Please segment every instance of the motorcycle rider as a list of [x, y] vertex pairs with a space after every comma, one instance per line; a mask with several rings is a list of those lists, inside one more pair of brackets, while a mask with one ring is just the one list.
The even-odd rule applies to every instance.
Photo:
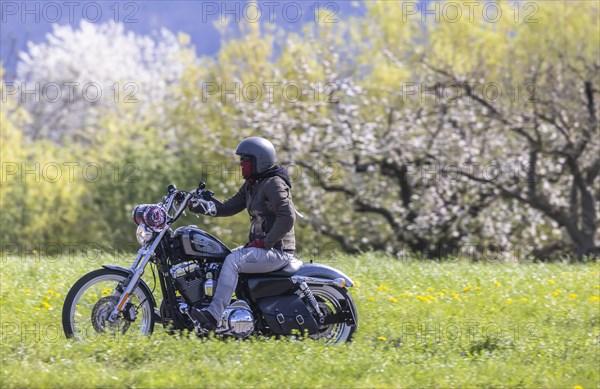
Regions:
[[235, 249], [226, 257], [218, 279], [216, 290], [210, 305], [206, 308], [200, 309], [194, 308], [190, 309], [190, 315], [205, 329], [214, 330], [229, 303], [237, 285], [239, 273], [264, 273], [278, 270], [286, 266], [294, 258], [295, 242], [294, 225], [296, 211], [292, 201], [291, 189], [292, 185], [285, 167], [275, 165], [276, 155], [275, 149], [271, 142], [261, 137], [251, 137], [242, 141], [237, 147], [235, 153], [240, 156], [240, 165], [245, 182], [234, 196], [220, 204], [201, 198], [192, 202], [189, 207], [192, 212], [216, 216], [232, 216], [247, 208], [251, 220], [249, 242], [245, 246]]

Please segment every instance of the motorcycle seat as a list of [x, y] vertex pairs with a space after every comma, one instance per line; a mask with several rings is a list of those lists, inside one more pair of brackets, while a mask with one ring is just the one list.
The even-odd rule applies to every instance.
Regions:
[[278, 276], [289, 277], [293, 275], [297, 272], [299, 271], [303, 264], [304, 263], [300, 260], [296, 258], [290, 261], [287, 265], [280, 269], [272, 272], [266, 273], [267, 274], [273, 276]]

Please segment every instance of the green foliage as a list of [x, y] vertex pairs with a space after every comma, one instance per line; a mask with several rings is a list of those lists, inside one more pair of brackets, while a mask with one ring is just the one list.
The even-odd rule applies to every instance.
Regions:
[[[600, 333], [599, 262], [576, 265], [563, 263], [547, 264], [470, 263], [464, 259], [442, 263], [395, 259], [378, 255], [365, 254], [357, 257], [339, 256], [327, 263], [349, 274], [357, 284], [351, 291], [358, 307], [360, 327], [353, 344], [327, 347], [312, 341], [299, 341], [255, 339], [244, 341], [200, 341], [193, 336], [180, 338], [167, 336], [159, 325], [151, 338], [96, 339], [87, 343], [73, 343], [63, 339], [60, 314], [68, 289], [77, 279], [100, 263], [115, 262], [126, 267], [132, 258], [106, 256], [92, 262], [77, 256], [63, 256], [51, 262], [40, 256], [4, 257], [0, 275], [3, 281], [0, 297], [2, 369], [1, 374], [2, 387], [237, 387], [242, 384], [252, 387], [536, 387], [593, 388], [600, 385], [598, 343]], [[152, 287], [152, 276], [146, 273], [146, 278]]]
[[[95, 241], [107, 246], [133, 242], [133, 227], [128, 218], [134, 204], [159, 201], [167, 184], [174, 183], [181, 188], [193, 188], [201, 179], [223, 199], [233, 194], [242, 183], [233, 151], [239, 141], [249, 135], [267, 136], [275, 143], [281, 162], [335, 167], [335, 185], [356, 190], [354, 199], [342, 190], [330, 192], [320, 189], [318, 179], [328, 175], [303, 169], [294, 186], [295, 204], [308, 218], [297, 222], [300, 248], [307, 242], [325, 243], [324, 232], [338, 232], [355, 249], [375, 248], [392, 252], [409, 246], [419, 250], [501, 240], [502, 249], [527, 242], [540, 247], [565, 241], [565, 222], [550, 217], [564, 211], [573, 218], [598, 213], [594, 150], [597, 145], [590, 136], [598, 129], [595, 116], [598, 86], [598, 4], [588, 1], [533, 2], [537, 12], [531, 18], [522, 6], [512, 1], [498, 1], [504, 16], [492, 24], [484, 19], [480, 4], [472, 20], [466, 3], [461, 5], [463, 17], [455, 24], [444, 17], [437, 23], [405, 12], [415, 2], [367, 1], [367, 15], [330, 24], [323, 21], [306, 26], [299, 32], [286, 33], [269, 24], [247, 23], [222, 28], [222, 48], [215, 57], [197, 58], [186, 34], [179, 33], [173, 59], [165, 58], [165, 72], [177, 73], [177, 79], [161, 79], [167, 101], [143, 101], [138, 104], [118, 103], [102, 111], [101, 119], [63, 139], [31, 139], [24, 130], [34, 116], [10, 96], [1, 113], [2, 163], [16, 164], [20, 174], [9, 175], [3, 165], [0, 221], [2, 242], [61, 241]], [[419, 179], [419, 170], [436, 163], [512, 164], [525, 161], [535, 152], [540, 170], [536, 195], [548, 199], [552, 209], [544, 213], [532, 198], [519, 202], [501, 196], [535, 192], [523, 182], [507, 182], [501, 190], [465, 180], [432, 184]], [[434, 102], [417, 94], [406, 98], [406, 82], [430, 92], [434, 86], [465, 83], [497, 84], [503, 97], [490, 103], [494, 110], [463, 101]], [[247, 229], [246, 214], [215, 220], [204, 219], [201, 223], [229, 243], [243, 243]], [[266, 83], [297, 83], [304, 93], [296, 102], [283, 98], [280, 85], [273, 96], [266, 96]], [[54, 163], [62, 166], [63, 178], [57, 181], [21, 174], [38, 163], [41, 169]], [[88, 162], [100, 168], [103, 176], [98, 181], [82, 178], [81, 167]], [[262, 87], [263, 96], [255, 103], [238, 92], [252, 83]], [[590, 177], [581, 194], [570, 188], [576, 176]], [[577, 209], [578, 196], [592, 193], [591, 208]], [[66, 163], [80, 163], [75, 180], [69, 180]], [[597, 222], [583, 227], [593, 244]], [[411, 182], [400, 182], [401, 170], [408, 167]], [[573, 170], [564, 158], [571, 154], [580, 166]], [[78, 67], [77, 58], [59, 58], [64, 61]], [[373, 213], [356, 199], [368, 199]], [[224, 91], [238, 88], [237, 98]], [[190, 216], [181, 222], [196, 223]]]
[[[0, 192], [0, 239], [3, 241], [9, 240], [13, 236], [7, 226], [17, 222], [22, 222], [22, 207], [16, 206], [7, 206], [9, 202], [14, 204], [25, 197], [25, 191], [23, 187], [19, 185], [19, 179], [17, 175], [9, 174], [9, 171], [15, 171], [18, 167], [17, 161], [23, 161], [26, 157], [26, 152], [23, 143], [23, 136], [21, 129], [29, 119], [25, 111], [17, 106], [11, 101], [6, 101], [0, 110], [0, 162], [2, 165], [2, 189]], [[4, 83], [0, 83], [0, 93], [4, 94]], [[0, 80], [2, 79], [3, 71], [2, 65], [0, 68]], [[6, 162], [13, 162], [12, 166], [9, 168]]]

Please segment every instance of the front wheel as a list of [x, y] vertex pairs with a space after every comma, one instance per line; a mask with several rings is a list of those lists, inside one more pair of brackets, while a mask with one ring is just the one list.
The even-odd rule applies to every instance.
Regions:
[[[339, 313], [344, 309], [340, 301], [345, 300], [357, 319], [356, 307], [352, 298], [346, 289], [340, 289], [327, 285], [311, 285], [310, 288], [316, 299], [320, 309], [326, 316]], [[347, 342], [351, 341], [352, 337], [358, 326], [357, 321], [353, 326], [346, 323], [337, 323], [321, 325], [319, 327], [318, 333], [310, 336], [314, 339], [322, 340], [329, 344], [333, 344]]]
[[118, 318], [113, 322], [108, 322], [108, 317], [118, 302], [120, 293], [116, 288], [129, 278], [126, 272], [113, 269], [100, 269], [88, 273], [76, 282], [67, 295], [64, 304], [62, 314], [63, 329], [67, 338], [74, 338], [78, 340], [89, 340], [108, 335], [115, 337], [136, 333], [143, 335], [148, 335], [152, 333], [154, 325], [153, 308], [153, 299], [149, 291], [139, 286], [134, 290]]

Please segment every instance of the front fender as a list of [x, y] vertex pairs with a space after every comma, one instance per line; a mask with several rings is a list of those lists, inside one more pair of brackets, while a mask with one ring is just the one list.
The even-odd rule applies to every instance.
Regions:
[[[145, 282], [145, 281], [140, 278], [139, 283], [139, 287], [143, 289], [150, 298], [152, 306], [152, 312], [157, 306], [155, 299], [149, 287]], [[119, 266], [113, 265], [102, 265], [102, 267], [108, 269], [117, 271], [122, 272], [124, 276], [129, 276], [133, 275], [133, 271]]]
[[352, 287], [354, 284], [352, 280], [348, 276], [342, 272], [330, 266], [322, 264], [314, 263], [309, 263], [307, 264], [303, 264], [302, 266], [295, 275], [304, 276], [317, 277], [328, 278], [326, 279], [344, 278], [346, 283], [346, 287]]

